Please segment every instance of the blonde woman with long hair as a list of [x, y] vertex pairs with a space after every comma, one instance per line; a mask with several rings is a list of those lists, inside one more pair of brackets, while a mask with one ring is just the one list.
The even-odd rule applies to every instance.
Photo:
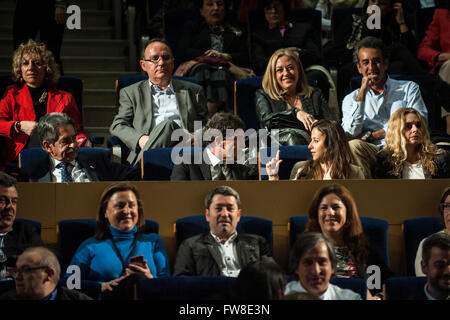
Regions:
[[285, 145], [308, 145], [311, 139], [310, 136], [311, 127], [316, 120], [323, 119], [331, 119], [327, 103], [320, 89], [309, 86], [305, 73], [297, 52], [293, 50], [284, 48], [276, 51], [271, 57], [268, 63], [262, 82], [263, 89], [259, 89], [255, 95], [256, 113], [261, 126], [269, 130], [279, 129], [279, 134], [280, 144]]
[[377, 178], [421, 179], [440, 178], [450, 178], [450, 155], [447, 151], [440, 149], [430, 141], [430, 135], [425, 122], [423, 118], [418, 111], [412, 108], [402, 108], [394, 112], [389, 120], [384, 147], [377, 155], [377, 163], [375, 167], [372, 171], [372, 177]]

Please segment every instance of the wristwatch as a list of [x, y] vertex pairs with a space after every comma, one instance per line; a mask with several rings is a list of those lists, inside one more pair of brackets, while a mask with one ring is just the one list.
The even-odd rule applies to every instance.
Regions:
[[372, 135], [372, 131], [367, 131], [364, 135], [364, 136], [366, 139], [366, 141], [370, 141], [368, 140], [370, 139]]
[[21, 128], [20, 121], [16, 121], [14, 124], [14, 129], [17, 131], [15, 132], [20, 132], [21, 130]]

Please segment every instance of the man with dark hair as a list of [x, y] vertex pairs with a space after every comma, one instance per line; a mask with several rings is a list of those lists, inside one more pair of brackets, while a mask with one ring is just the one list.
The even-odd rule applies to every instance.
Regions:
[[116, 136], [131, 150], [127, 161], [132, 164], [139, 163], [142, 151], [153, 148], [172, 147], [178, 142], [171, 139], [172, 133], [177, 129], [183, 129], [186, 136], [193, 137], [194, 127], [194, 121], [205, 121], [207, 117], [206, 98], [202, 86], [189, 82], [172, 78], [174, 63], [172, 52], [166, 41], [161, 39], [152, 39], [144, 47], [140, 62], [141, 67], [148, 75], [149, 79], [141, 81], [120, 90], [119, 110], [112, 123], [110, 129], [111, 134]]
[[350, 146], [358, 164], [363, 170], [366, 179], [371, 178], [370, 167], [376, 163], [376, 154], [384, 142], [388, 124], [391, 115], [400, 108], [407, 107], [416, 108], [426, 121], [428, 113], [417, 84], [411, 81], [395, 80], [390, 78], [386, 73], [389, 61], [386, 47], [381, 39], [373, 37], [367, 37], [362, 39], [355, 49], [353, 58], [359, 72], [362, 76], [361, 86], [344, 98], [342, 106], [342, 125], [346, 133], [354, 139], [350, 141]]
[[296, 241], [291, 251], [290, 262], [290, 268], [297, 276], [298, 280], [289, 282], [286, 286], [285, 294], [290, 294], [294, 292], [307, 293], [311, 294], [317, 297], [321, 300], [361, 300], [361, 296], [349, 289], [342, 289], [336, 285], [330, 284], [330, 279], [336, 268], [337, 260], [334, 250], [330, 242], [321, 233], [311, 232], [302, 233]]
[[256, 175], [251, 173], [250, 167], [237, 162], [244, 163], [242, 150], [245, 148], [244, 135], [245, 124], [238, 116], [230, 113], [222, 112], [217, 112], [208, 121], [205, 127], [204, 137], [207, 139], [212, 138], [210, 142], [203, 152], [201, 161], [197, 162], [197, 158], [195, 154], [188, 158], [189, 163], [176, 164], [172, 171], [171, 180], [246, 180], [257, 179]]
[[79, 182], [106, 181], [139, 180], [139, 167], [132, 168], [128, 166], [113, 162], [103, 153], [98, 152], [80, 153], [76, 141], [76, 131], [73, 120], [65, 113], [48, 113], [40, 119], [37, 128], [38, 133], [42, 147], [48, 153], [48, 157], [37, 159], [32, 165], [22, 167], [22, 176], [31, 182]]
[[40, 233], [33, 225], [25, 222], [16, 220], [16, 213], [18, 198], [18, 193], [16, 187], [17, 182], [16, 179], [3, 172], [0, 171], [0, 280], [10, 277], [16, 263], [17, 258], [24, 250], [30, 246], [42, 244]]
[[175, 263], [174, 272], [174, 276], [188, 275], [192, 276], [201, 275], [219, 275], [231, 277], [237, 277], [241, 269], [250, 263], [258, 261], [265, 256], [271, 258], [272, 254], [267, 242], [263, 237], [252, 234], [238, 234], [236, 228], [241, 216], [241, 206], [239, 194], [233, 189], [227, 186], [220, 186], [209, 192], [205, 199], [205, 215], [210, 228], [210, 232], [197, 235], [184, 240], [178, 249]]
[[424, 288], [424, 292], [419, 299], [438, 300], [450, 300], [450, 236], [444, 232], [440, 232], [432, 235], [425, 240], [423, 245], [422, 258], [421, 264], [423, 273], [427, 276], [427, 282]]
[[93, 299], [83, 293], [63, 287], [59, 285], [60, 273], [60, 264], [55, 254], [47, 248], [43, 247], [32, 247], [24, 251], [17, 260], [17, 267], [13, 274], [14, 274], [16, 289], [8, 292], [3, 295], [0, 300], [91, 300]]

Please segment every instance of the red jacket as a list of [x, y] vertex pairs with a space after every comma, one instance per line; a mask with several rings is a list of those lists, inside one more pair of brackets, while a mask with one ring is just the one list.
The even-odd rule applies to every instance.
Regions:
[[[0, 136], [8, 138], [1, 152], [0, 166], [4, 165], [13, 161], [28, 142], [29, 136], [23, 133], [17, 133], [13, 127], [14, 122], [19, 121], [34, 121], [36, 117], [30, 93], [27, 86], [23, 84], [15, 84], [8, 87], [4, 96], [0, 103]], [[70, 93], [53, 88], [50, 88], [48, 94], [47, 113], [56, 112], [65, 113], [75, 121], [77, 134], [77, 140], [80, 146], [84, 144], [87, 138], [82, 131], [82, 123], [80, 114], [74, 98]]]
[[435, 9], [433, 19], [429, 26], [425, 36], [418, 49], [418, 58], [422, 60], [426, 61], [429, 66], [432, 67], [431, 73], [435, 73], [436, 62], [437, 56], [441, 53], [446, 53], [450, 52], [450, 10], [446, 9]]

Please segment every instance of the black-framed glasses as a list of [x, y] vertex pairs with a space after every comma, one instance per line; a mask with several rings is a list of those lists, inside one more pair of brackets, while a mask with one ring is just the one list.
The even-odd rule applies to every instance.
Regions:
[[35, 266], [37, 267], [20, 268], [15, 270], [11, 272], [12, 276], [15, 278], [17, 277], [19, 273], [24, 274], [29, 273], [33, 271], [41, 269], [45, 269], [49, 267], [47, 266]]
[[164, 61], [168, 61], [172, 59], [172, 56], [167, 54], [165, 55], [157, 56], [159, 55], [152, 56], [147, 59], [142, 59], [142, 60], [154, 63], [160, 62], [159, 61], [161, 58]]
[[442, 212], [446, 211], [450, 211], [450, 203], [440, 203], [440, 208]]

